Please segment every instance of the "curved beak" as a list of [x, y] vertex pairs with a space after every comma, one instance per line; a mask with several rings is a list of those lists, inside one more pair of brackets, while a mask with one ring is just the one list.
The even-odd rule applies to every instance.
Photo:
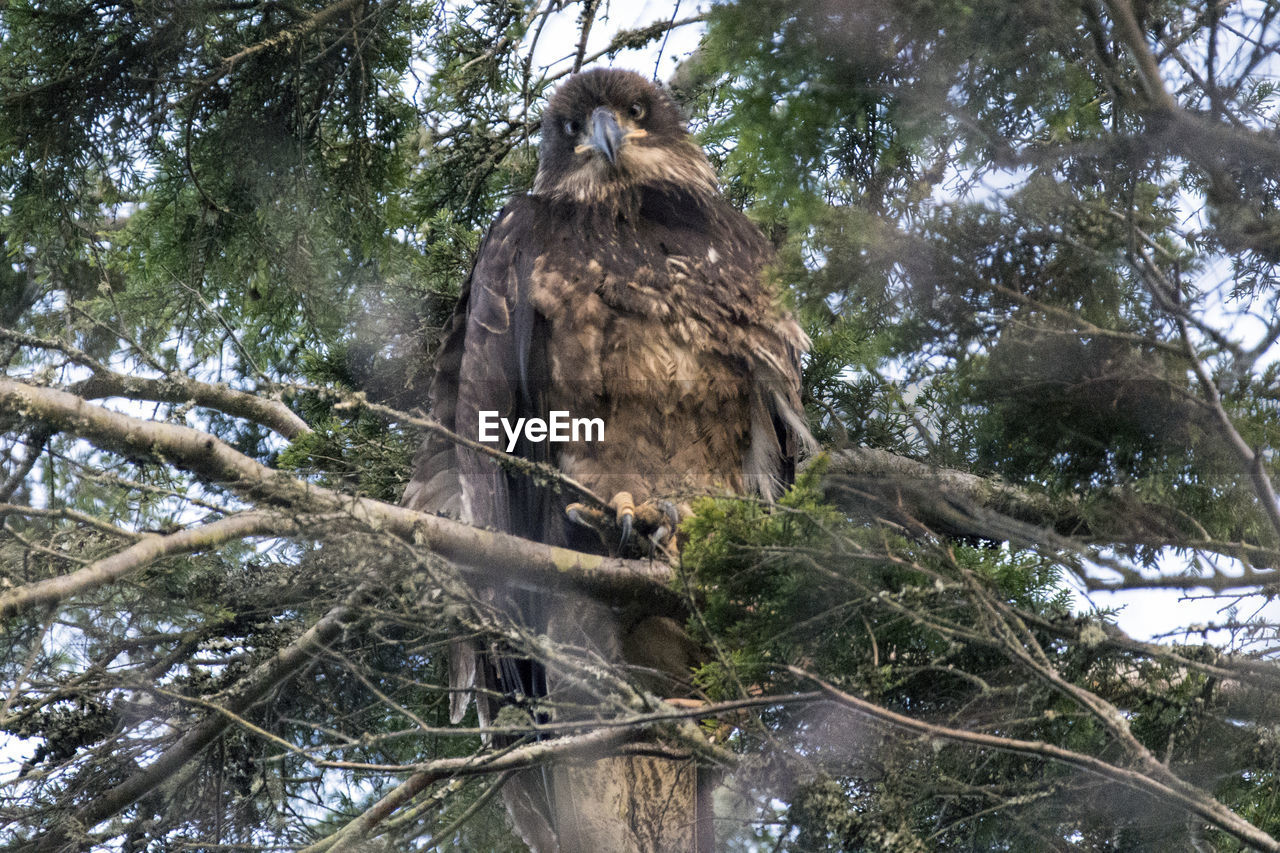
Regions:
[[612, 111], [604, 107], [598, 107], [593, 111], [590, 121], [590, 134], [587, 144], [603, 153], [612, 166], [616, 163], [618, 152], [626, 140], [626, 134], [619, 124], [616, 117]]

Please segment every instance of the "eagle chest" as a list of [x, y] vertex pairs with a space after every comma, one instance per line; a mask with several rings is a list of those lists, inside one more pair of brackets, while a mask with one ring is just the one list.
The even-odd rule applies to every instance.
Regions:
[[713, 327], [726, 320], [714, 307], [723, 297], [707, 270], [716, 258], [712, 249], [704, 260], [669, 253], [661, 246], [630, 241], [627, 264], [612, 264], [609, 253], [569, 267], [541, 269], [535, 307], [546, 321], [551, 407], [568, 410], [574, 417], [600, 417], [605, 422], [605, 441], [563, 448], [561, 466], [606, 489], [627, 489], [647, 495], [688, 490], [742, 490], [743, 462], [749, 448], [750, 381], [744, 370], [748, 354], [724, 350], [724, 341], [734, 338]]

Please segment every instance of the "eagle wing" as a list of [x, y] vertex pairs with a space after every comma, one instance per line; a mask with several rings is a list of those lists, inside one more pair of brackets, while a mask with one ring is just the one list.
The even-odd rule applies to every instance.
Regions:
[[[464, 286], [436, 360], [436, 371], [430, 391], [431, 417], [458, 435], [478, 440], [479, 412], [494, 412], [510, 421], [545, 411], [542, 398], [547, 386], [547, 337], [540, 318], [530, 303], [535, 240], [529, 232], [539, 224], [536, 199], [521, 196], [505, 206], [481, 244], [474, 267]], [[490, 527], [545, 542], [564, 524], [546, 489], [536, 487], [527, 477], [511, 475], [490, 459], [437, 436], [427, 436], [414, 457], [412, 476], [405, 489], [401, 504], [412, 509], [449, 515], [479, 527]], [[509, 682], [529, 680], [528, 674], [508, 673], [502, 688], [489, 664], [502, 665], [500, 656], [484, 660], [472, 639], [453, 640], [450, 653], [451, 720], [456, 723], [463, 717], [473, 689], [479, 687], [491, 696], [514, 689]], [[547, 444], [522, 441], [515, 454], [536, 461], [547, 462]], [[494, 710], [488, 700], [477, 705], [484, 724]], [[521, 688], [528, 694], [536, 686], [524, 683]]]

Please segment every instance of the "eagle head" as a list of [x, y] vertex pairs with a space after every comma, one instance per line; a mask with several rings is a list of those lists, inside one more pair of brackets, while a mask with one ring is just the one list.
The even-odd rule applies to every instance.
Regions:
[[717, 193], [716, 177], [704, 154], [686, 130], [678, 108], [665, 92], [635, 72], [612, 69], [597, 69], [574, 75], [555, 92], [542, 115], [539, 165], [534, 188], [535, 194], [591, 204], [625, 197], [632, 190], [645, 186], [673, 185], [689, 192]]

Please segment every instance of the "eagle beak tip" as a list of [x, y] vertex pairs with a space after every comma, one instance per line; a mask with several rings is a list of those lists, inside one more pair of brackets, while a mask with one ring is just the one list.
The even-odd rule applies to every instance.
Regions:
[[591, 131], [588, 145], [604, 154], [611, 165], [616, 165], [619, 151], [627, 139], [627, 135], [622, 128], [613, 112], [603, 107], [599, 107], [591, 115]]

